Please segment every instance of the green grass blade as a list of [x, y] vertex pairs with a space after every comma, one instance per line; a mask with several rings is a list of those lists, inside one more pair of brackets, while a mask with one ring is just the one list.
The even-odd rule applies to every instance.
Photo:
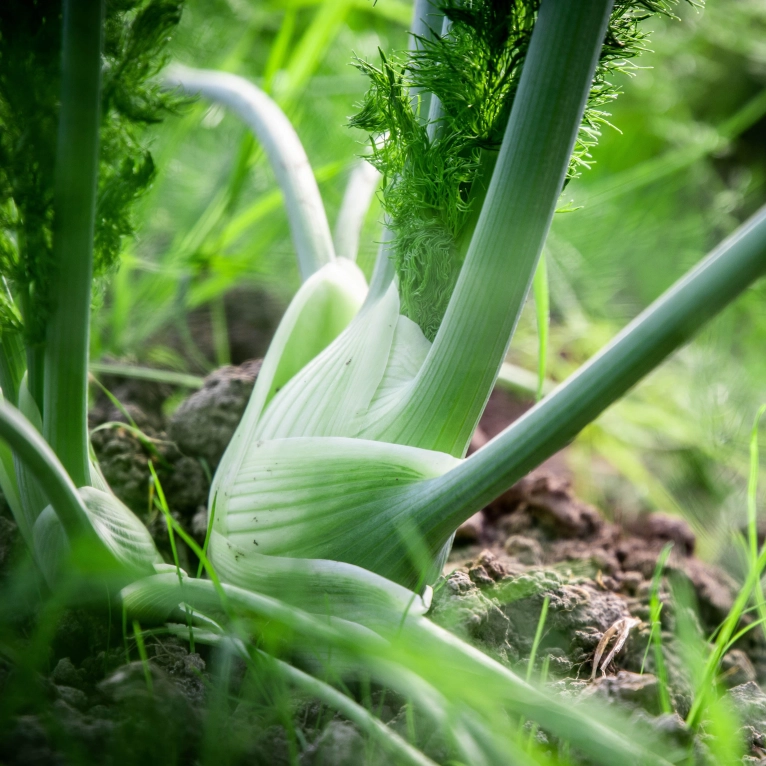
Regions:
[[643, 673], [645, 661], [651, 647], [653, 651], [660, 703], [663, 713], [672, 713], [673, 710], [668, 691], [668, 676], [662, 651], [661, 619], [662, 603], [659, 598], [659, 592], [662, 576], [673, 546], [671, 542], [664, 546], [657, 561], [651, 584], [650, 599], [650, 610], [651, 628], [646, 650], [641, 665], [641, 673]]
[[543, 636], [543, 632], [547, 616], [548, 609], [551, 597], [547, 596], [544, 598], [541, 611], [527, 664], [526, 681], [530, 682], [532, 675], [537, 652]]
[[[179, 584], [183, 593], [183, 581], [182, 570], [180, 566], [175, 538], [173, 521], [163, 488], [155, 469], [151, 459], [148, 463], [154, 487], [160, 507], [165, 519], [173, 560], [175, 566]], [[187, 618], [188, 634], [191, 651], [194, 652], [194, 634], [192, 628], [192, 618], [188, 605], [185, 609]]]
[[[762, 405], [757, 412], [751, 432], [749, 448], [750, 456], [750, 465], [747, 496], [749, 553], [751, 567], [756, 565], [758, 554], [757, 505], [757, 497], [759, 470], [759, 447], [758, 442], [760, 421], [766, 410], [766, 405]], [[764, 636], [766, 636], [766, 605], [760, 577], [755, 584], [755, 598]]]
[[204, 378], [189, 374], [119, 363], [103, 362], [91, 362], [89, 366], [91, 373], [111, 375], [140, 380], [144, 380], [170, 384], [191, 389], [200, 389], [204, 384]]
[[750, 465], [748, 480], [747, 500], [748, 518], [748, 539], [752, 563], [757, 559], [758, 553], [757, 508], [757, 491], [759, 472], [759, 447], [758, 442], [760, 421], [766, 411], [766, 405], [762, 405], [757, 412], [751, 432], [749, 443]]
[[[749, 567], [745, 580], [727, 616], [715, 635], [714, 646], [708, 657], [695, 691], [695, 697], [687, 719], [690, 726], [699, 725], [711, 698], [711, 688], [722, 659], [735, 640], [736, 629], [747, 610], [747, 605], [753, 594], [757, 598], [756, 608], [761, 618], [765, 620], [761, 581], [766, 565], [766, 543], [757, 551], [757, 529], [751, 526], [749, 530], [748, 552], [750, 556]], [[751, 461], [751, 469], [748, 486], [748, 511], [751, 516], [750, 521], [754, 521], [759, 466], [758, 453], [758, 428], [761, 417], [766, 410], [765, 404], [758, 410], [751, 433], [750, 449]]]
[[533, 292], [535, 304], [536, 318], [538, 337], [538, 380], [535, 399], [540, 400], [544, 394], [549, 330], [550, 318], [550, 300], [546, 257], [545, 250], [540, 257], [533, 281]]
[[332, 42], [340, 30], [354, 4], [354, 0], [324, 0], [314, 17], [310, 25], [294, 50], [286, 70], [287, 80], [285, 89], [279, 94], [281, 102], [288, 104], [296, 98], [318, 66]]
[[285, 13], [277, 35], [272, 46], [263, 74], [263, 87], [267, 94], [271, 92], [274, 78], [278, 71], [282, 68], [287, 57], [290, 43], [294, 34], [296, 19], [296, 8], [287, 8]]
[[144, 674], [145, 683], [151, 697], [153, 694], [153, 683], [151, 669], [148, 662], [148, 657], [144, 643], [142, 630], [138, 621], [134, 620], [132, 624], [134, 637], [142, 666]]

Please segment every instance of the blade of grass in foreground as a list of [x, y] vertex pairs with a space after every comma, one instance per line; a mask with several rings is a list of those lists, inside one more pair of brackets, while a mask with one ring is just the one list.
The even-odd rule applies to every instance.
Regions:
[[650, 648], [653, 649], [653, 655], [655, 663], [654, 671], [657, 678], [660, 703], [663, 713], [672, 713], [673, 711], [668, 691], [668, 677], [662, 652], [661, 613], [663, 604], [660, 600], [659, 593], [664, 570], [673, 546], [672, 543], [667, 543], [663, 548], [657, 561], [651, 584], [650, 599], [650, 614], [651, 628], [646, 648], [641, 665], [641, 674], [643, 674], [645, 664]]
[[[735, 632], [752, 596], [756, 597], [756, 608], [762, 616], [763, 606], [761, 579], [766, 568], [766, 542], [758, 552], [756, 530], [751, 526], [750, 531], [751, 536], [749, 550], [750, 555], [749, 570], [742, 586], [726, 618], [716, 634], [714, 646], [706, 661], [687, 720], [690, 726], [699, 725], [711, 701], [714, 681], [723, 657], [736, 639]], [[760, 418], [766, 410], [766, 406], [762, 406], [757, 413], [751, 435], [751, 470], [748, 486], [748, 504], [751, 525], [755, 522], [755, 503], [757, 495], [758, 467], [758, 446], [757, 437]]]

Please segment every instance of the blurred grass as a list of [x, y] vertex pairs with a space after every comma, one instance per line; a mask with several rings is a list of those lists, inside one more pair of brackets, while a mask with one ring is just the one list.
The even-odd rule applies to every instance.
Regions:
[[[234, 285], [263, 285], [285, 301], [299, 285], [280, 194], [254, 140], [238, 120], [217, 108], [197, 103], [178, 119], [156, 128], [154, 152], [161, 175], [140, 209], [141, 238], [129, 247], [97, 322], [96, 355], [131, 356], [139, 361], [151, 361], [158, 350], [152, 347], [162, 330], [185, 320], [186, 312], [214, 302]], [[194, 0], [188, 4], [173, 52], [177, 60], [197, 66], [224, 69], [253, 79], [273, 95], [296, 126], [315, 170], [332, 225], [353, 160], [364, 151], [364, 137], [345, 128], [346, 117], [365, 90], [365, 81], [350, 65], [352, 51], [364, 56], [405, 44], [411, 9], [406, 4], [387, 1], [383, 14], [370, 3], [348, 0], [335, 3], [299, 2], [230, 4], [213, 0]], [[377, 210], [372, 209], [362, 239], [361, 266], [369, 272], [377, 247]], [[207, 366], [198, 354], [194, 360], [198, 370]], [[182, 358], [175, 358], [175, 366], [183, 367]], [[165, 363], [172, 359], [163, 349]]]

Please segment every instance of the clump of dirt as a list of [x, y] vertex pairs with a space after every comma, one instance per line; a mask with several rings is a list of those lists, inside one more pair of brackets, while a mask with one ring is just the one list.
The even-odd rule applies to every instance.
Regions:
[[[548, 608], [534, 662], [534, 673], [556, 691], [571, 697], [593, 697], [648, 715], [654, 728], [673, 728], [680, 737], [691, 737], [683, 722], [691, 707], [692, 690], [676, 633], [677, 605], [671, 596], [670, 581], [692, 592], [700, 636], [709, 635], [728, 614], [736, 594], [736, 583], [719, 568], [695, 558], [695, 536], [684, 520], [658, 513], [647, 516], [627, 528], [605, 520], [597, 510], [574, 497], [567, 481], [556, 474], [538, 471], [525, 478], [460, 528], [444, 577], [435, 590], [432, 618], [522, 673], [526, 673], [544, 604]], [[766, 682], [763, 637], [753, 630], [725, 655], [719, 681], [731, 689], [730, 695], [746, 726], [739, 733], [754, 757], [761, 758], [766, 731], [765, 698], [758, 685]], [[661, 603], [660, 636], [672, 716], [663, 713], [654, 653], [647, 650], [651, 632], [650, 595], [658, 559], [668, 542], [673, 546], [657, 591]]]
[[237, 427], [251, 395], [261, 364], [260, 360], [253, 360], [238, 366], [226, 366], [208, 376], [202, 389], [183, 402], [172, 416], [169, 423], [169, 435], [185, 455], [205, 460], [210, 470], [214, 472]]
[[[34, 700], [36, 704], [0, 728], [0, 762], [11, 764], [68, 763], [74, 760], [97, 763], [121, 763], [192, 761], [198, 753], [205, 714], [208, 677], [205, 662], [199, 654], [190, 653], [175, 639], [150, 639], [146, 643], [148, 662], [125, 662], [125, 648], [104, 649], [105, 644], [98, 642], [99, 650], [92, 650], [84, 656], [63, 656], [55, 662], [48, 676], [31, 674], [22, 667], [12, 669], [3, 681], [2, 690], [7, 704], [23, 697]], [[82, 619], [82, 614], [68, 614], [69, 623]]]
[[[207, 525], [207, 502], [212, 476], [244, 412], [260, 368], [260, 360], [253, 360], [238, 366], [223, 367], [206, 378], [202, 389], [188, 397], [168, 419], [163, 412], [163, 405], [173, 390], [169, 385], [104, 376], [103, 384], [112, 397], [100, 390], [89, 416], [93, 447], [103, 475], [113, 492], [147, 525], [162, 552], [171, 553], [166, 521], [157, 503], [157, 489], [153, 485], [149, 462], [153, 464], [173, 518], [200, 543], [204, 541]], [[178, 543], [181, 567], [188, 568], [196, 565], [196, 559], [187, 547]]]

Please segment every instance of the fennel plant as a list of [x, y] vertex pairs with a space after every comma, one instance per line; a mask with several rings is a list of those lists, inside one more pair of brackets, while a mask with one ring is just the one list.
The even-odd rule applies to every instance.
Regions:
[[[29, 77], [47, 87], [49, 114], [40, 123], [40, 144], [15, 156], [2, 177], [3, 326], [0, 343], [2, 467], [0, 482], [26, 540], [52, 589], [66, 576], [79, 582], [78, 598], [100, 598], [104, 581], [131, 618], [220, 646], [252, 663], [273, 624], [293, 636], [290, 649], [313, 674], [286, 663], [277, 666], [292, 683], [323, 698], [373, 733], [405, 763], [430, 761], [319, 677], [322, 670], [369, 677], [411, 695], [451, 729], [455, 748], [467, 762], [503, 763], [514, 742], [497, 716], [524, 716], [565, 738], [600, 763], [648, 758], [645, 746], [623, 741], [615, 730], [536, 689], [428, 621], [429, 590], [457, 525], [553, 452], [668, 355], [766, 270], [766, 213], [760, 213], [632, 324], [593, 361], [472, 458], [463, 456], [503, 361], [563, 186], [596, 138], [603, 105], [614, 95], [606, 78], [641, 47], [643, 14], [670, 9], [660, 0], [497, 3], [486, 0], [416, 4], [414, 50], [400, 59], [384, 58], [380, 69], [360, 62], [373, 90], [354, 122], [372, 131], [372, 163], [384, 174], [385, 235], [369, 288], [352, 258], [338, 255], [305, 151], [279, 107], [258, 88], [232, 75], [174, 68], [165, 82], [222, 102], [245, 118], [268, 155], [284, 194], [304, 284], [289, 307], [261, 368], [250, 403], [213, 481], [207, 550], [188, 539], [209, 576], [196, 578], [162, 561], [146, 528], [110, 492], [89, 455], [86, 422], [88, 328], [94, 276], [106, 272], [129, 225], [128, 204], [151, 178], [151, 165], [130, 125], [151, 120], [174, 101], [148, 78], [159, 69], [158, 49], [178, 15], [177, 5], [159, 0], [126, 6], [64, 0], [60, 54], [28, 59]], [[25, 118], [16, 80], [3, 74], [0, 105], [7, 142]], [[56, 39], [60, 7], [53, 3], [43, 31]], [[2, 45], [13, 45], [11, 15], [2, 18]], [[477, 65], [469, 77], [455, 67]], [[347, 216], [352, 231], [359, 213]]]
[[[213, 481], [211, 558], [218, 567], [227, 557], [294, 556], [339, 560], [365, 567], [411, 587], [421, 586], [438, 572], [454, 529], [482, 505], [556, 450], [691, 334], [698, 325], [761, 273], [763, 221], [759, 216], [640, 318], [591, 363], [480, 453], [461, 461], [502, 364], [563, 185], [577, 167], [587, 163], [587, 147], [596, 137], [604, 103], [616, 94], [605, 78], [644, 43], [637, 22], [647, 10], [668, 11], [666, 4], [605, 3], [598, 8], [555, 4], [488, 4], [444, 5], [444, 23], [425, 5], [429, 34], [417, 36], [414, 50], [397, 65], [383, 55], [381, 69], [359, 63], [373, 85], [353, 123], [374, 130], [371, 161], [384, 174], [383, 203], [388, 215], [384, 243], [366, 296], [348, 258], [328, 258], [326, 246], [308, 251], [297, 228], [293, 234], [304, 275], [309, 261], [314, 271], [291, 304], [264, 362], [250, 404]], [[276, 121], [258, 125], [266, 117], [257, 88], [226, 75], [177, 69], [169, 79], [238, 110], [269, 146], [268, 133], [283, 133]], [[305, 229], [330, 232], [313, 186], [304, 185], [305, 195], [290, 213], [306, 217]], [[279, 158], [281, 168], [304, 168], [304, 155], [295, 152]], [[342, 332], [337, 331], [336, 316], [353, 314], [362, 307]], [[476, 69], [466, 50], [480, 50]], [[434, 256], [427, 270], [419, 267], [426, 253]], [[333, 325], [317, 322], [317, 316], [332, 317]], [[348, 491], [335, 491], [341, 479]], [[326, 309], [331, 294], [335, 313]]]

